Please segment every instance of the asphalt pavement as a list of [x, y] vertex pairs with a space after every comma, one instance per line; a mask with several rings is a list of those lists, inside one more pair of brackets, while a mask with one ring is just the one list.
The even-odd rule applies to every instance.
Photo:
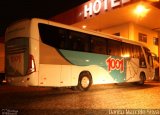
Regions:
[[150, 115], [154, 114], [155, 115], [160, 115], [160, 82], [146, 82], [143, 86], [139, 86], [128, 83], [120, 84], [98, 85], [90, 87], [92, 88], [88, 91], [82, 92], [78, 91], [74, 91], [69, 88], [65, 88], [35, 87], [19, 87], [4, 85], [0, 87], [0, 108], [3, 115], [31, 114], [46, 115], [51, 114], [64, 115], [68, 114], [87, 115], [102, 115], [106, 114], [115, 115], [146, 115], [146, 114]]

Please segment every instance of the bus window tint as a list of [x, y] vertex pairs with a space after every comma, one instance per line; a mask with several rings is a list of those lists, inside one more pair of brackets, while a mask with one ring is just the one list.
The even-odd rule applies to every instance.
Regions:
[[67, 30], [59, 28], [56, 29], [58, 29], [58, 33], [56, 34], [58, 34], [58, 38], [56, 39], [59, 39], [59, 42], [57, 42], [57, 46], [58, 44], [57, 48], [61, 49], [65, 49], [66, 46], [65, 41], [66, 43], [67, 34]]
[[119, 41], [108, 39], [107, 42], [107, 47], [108, 45], [107, 49], [107, 53], [108, 55], [121, 56], [121, 42]]
[[53, 47], [59, 48], [60, 42], [59, 38], [60, 39], [61, 38], [59, 33], [59, 29], [58, 29], [55, 27], [43, 24], [39, 24], [39, 29], [40, 35], [42, 42]]
[[145, 52], [147, 59], [148, 63], [152, 68], [153, 66], [152, 56], [151, 53], [149, 49], [144, 47]]
[[132, 52], [133, 51], [132, 53], [134, 54], [132, 54], [134, 58], [140, 58], [141, 56], [142, 53], [143, 55], [141, 47], [136, 45], [131, 45], [133, 46], [132, 50], [133, 48]]
[[90, 42], [89, 44], [90, 39], [87, 38], [90, 37], [86, 34], [81, 33], [73, 31], [69, 31], [69, 32], [66, 43], [65, 42], [66, 46], [66, 49], [70, 50], [79, 51], [89, 52], [90, 50], [90, 45], [89, 47]]
[[122, 43], [122, 52], [121, 56], [124, 57], [133, 57], [133, 52], [132, 54], [133, 49], [132, 45], [131, 45], [128, 43]]
[[91, 52], [96, 53], [102, 54], [106, 54], [106, 40], [102, 38], [94, 36], [92, 36], [91, 45]]
[[76, 51], [80, 51], [89, 52], [90, 50], [90, 42], [89, 44], [90, 39], [88, 39], [88, 35], [83, 33], [77, 32], [70, 30], [65, 29], [56, 27], [43, 24], [39, 24], [40, 37], [41, 37], [42, 42], [53, 47], [60, 49], [72, 50]]
[[41, 37], [42, 42], [53, 47], [60, 49], [70, 50], [77, 51], [89, 52], [101, 54], [105, 54], [109, 55], [126, 57], [139, 58], [143, 58], [145, 57], [140, 54], [143, 54], [140, 46], [134, 45], [129, 43], [125, 43], [123, 42], [110, 39], [104, 39], [104, 38], [92, 35], [89, 35], [84, 33], [78, 32], [71, 30], [61, 28], [43, 24], [39, 24], [40, 37]]
[[121, 56], [124, 57], [138, 58], [140, 57], [140, 54], [142, 51], [140, 46], [135, 45], [127, 43], [122, 43], [122, 52]]

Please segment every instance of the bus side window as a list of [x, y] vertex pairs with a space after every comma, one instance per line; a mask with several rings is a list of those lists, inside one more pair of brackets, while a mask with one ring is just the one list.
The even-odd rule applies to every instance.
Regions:
[[147, 67], [144, 55], [141, 48], [140, 47], [140, 52], [139, 65], [141, 68], [146, 68]]
[[111, 49], [107, 49], [107, 55], [111, 55]]
[[120, 51], [121, 47], [121, 42], [114, 40], [108, 39], [107, 42], [107, 55], [120, 56], [121, 56], [121, 49]]
[[94, 36], [92, 36], [91, 43], [91, 52], [101, 54], [106, 54], [106, 40], [102, 38]]
[[151, 53], [149, 49], [145, 48], [144, 48], [147, 59], [148, 64], [152, 67], [153, 67], [153, 62]]
[[90, 45], [89, 47], [90, 42], [89, 44], [90, 38], [89, 40], [89, 35], [78, 32], [72, 31], [70, 31], [68, 37], [67, 41], [67, 45], [69, 50], [80, 51], [89, 52], [90, 50]]
[[43, 24], [39, 24], [40, 37], [41, 37], [42, 42], [52, 47], [59, 48], [57, 49], [61, 48], [59, 49], [65, 49], [65, 45], [67, 34], [67, 30], [65, 29], [52, 26]]
[[140, 67], [142, 68], [146, 68], [146, 64], [145, 59], [143, 54], [140, 58], [139, 63]]
[[65, 49], [68, 50], [72, 50], [72, 36], [70, 35], [68, 35], [65, 42]]
[[59, 36], [58, 33], [58, 29], [55, 27], [54, 27], [47, 25], [43, 24], [39, 24], [40, 37], [41, 37], [42, 42], [53, 47], [58, 47], [59, 42], [58, 37]]
[[134, 56], [134, 54], [133, 49], [134, 49], [132, 44], [126, 43], [123, 42], [122, 45], [122, 49], [121, 56], [124, 57], [129, 57], [133, 58]]
[[57, 39], [60, 39], [59, 42], [58, 48], [63, 49], [65, 49], [65, 44], [67, 35], [67, 31], [64, 29], [59, 28], [59, 38]]
[[133, 47], [133, 51], [132, 49], [133, 53], [132, 51], [133, 55], [133, 58], [140, 58], [140, 55], [144, 54], [142, 52], [142, 51], [141, 47], [137, 45], [132, 45]]

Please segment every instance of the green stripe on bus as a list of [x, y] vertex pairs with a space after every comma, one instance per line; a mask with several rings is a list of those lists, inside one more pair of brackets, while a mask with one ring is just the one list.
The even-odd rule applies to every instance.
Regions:
[[[101, 54], [90, 53], [86, 52], [75, 51], [63, 50], [61, 49], [59, 50], [64, 57], [66, 59], [72, 63], [73, 65], [82, 66], [96, 65], [101, 67], [105, 69], [107, 71], [108, 71], [111, 76], [118, 82], [125, 82], [126, 78], [125, 80], [126, 72], [126, 60], [124, 58], [116, 56], [105, 55]], [[116, 62], [121, 61], [121, 60], [125, 62], [121, 63], [119, 63], [119, 64]], [[120, 68], [120, 64], [123, 64], [123, 68], [121, 68], [122, 66]], [[119, 69], [115, 68], [118, 67], [119, 67]], [[113, 61], [115, 62], [110, 62]]]
[[74, 51], [64, 50], [60, 50], [61, 54], [68, 60], [73, 64], [75, 65], [82, 66], [95, 65], [102, 66], [106, 66], [105, 61], [108, 56], [99, 54], [96, 54], [84, 52]]

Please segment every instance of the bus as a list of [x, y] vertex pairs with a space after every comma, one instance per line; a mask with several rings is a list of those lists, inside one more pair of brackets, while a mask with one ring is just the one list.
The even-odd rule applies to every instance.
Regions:
[[145, 45], [116, 36], [93, 31], [89, 31], [82, 29], [47, 20], [43, 19], [36, 18], [32, 18], [16, 22], [8, 27], [5, 34], [6, 62], [6, 79], [9, 84], [19, 86], [33, 86], [56, 87], [67, 87], [76, 88], [81, 91], [85, 91], [89, 89], [91, 85], [112, 83], [133, 82], [140, 84], [144, 84], [145, 80], [151, 80], [154, 76], [154, 72], [153, 61], [151, 53], [149, 49]]

